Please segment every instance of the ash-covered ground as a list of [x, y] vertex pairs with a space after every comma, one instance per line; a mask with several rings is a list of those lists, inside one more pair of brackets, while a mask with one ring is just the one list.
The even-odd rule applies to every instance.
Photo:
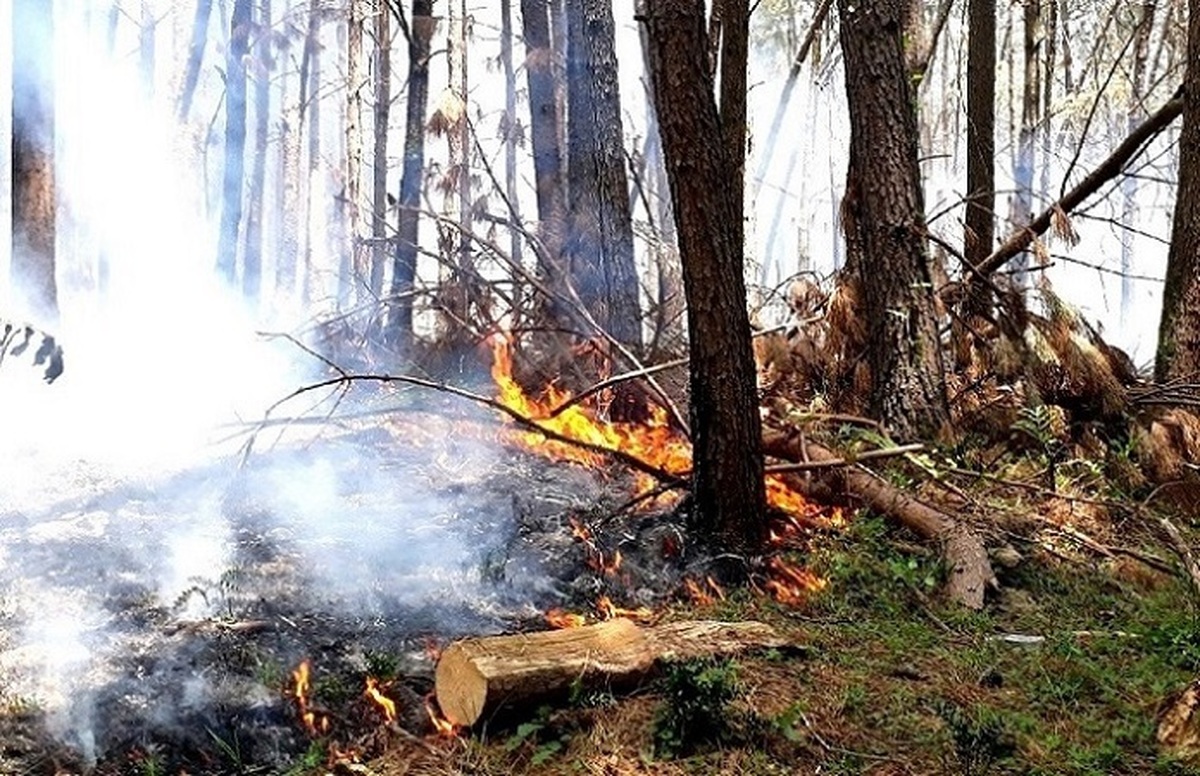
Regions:
[[[289, 694], [294, 667], [307, 658], [314, 671], [314, 698], [331, 724], [325, 745], [365, 747], [380, 717], [361, 697], [364, 677], [386, 673], [402, 726], [420, 736], [430, 724], [421, 698], [432, 687], [432, 647], [459, 636], [544, 627], [542, 613], [551, 608], [583, 609], [604, 593], [621, 605], [655, 604], [674, 591], [683, 562], [681, 529], [664, 517], [611, 516], [613, 507], [629, 499], [626, 478], [539, 459], [495, 442], [497, 422], [402, 410], [375, 423], [255, 452], [247, 459], [216, 459], [167, 474], [116, 473], [84, 462], [36, 488], [12, 480], [0, 496], [0, 773], [125, 772], [147, 764], [202, 774], [285, 768], [313, 746]], [[595, 559], [621, 550], [622, 569], [605, 571]], [[585, 542], [577, 536], [581, 523], [595, 534]], [[15, 463], [6, 476], [20, 478], [23, 466]]]

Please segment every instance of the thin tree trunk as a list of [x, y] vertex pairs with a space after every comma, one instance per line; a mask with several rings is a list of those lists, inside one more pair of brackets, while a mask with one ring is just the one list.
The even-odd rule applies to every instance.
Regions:
[[[967, 116], [967, 196], [964, 243], [964, 255], [971, 265], [979, 263], [990, 253], [995, 237], [995, 127], [996, 7], [995, 0], [970, 0], [968, 9]], [[968, 280], [965, 314], [970, 317], [986, 317], [991, 303], [990, 289], [972, 275]], [[971, 331], [976, 329], [969, 319], [967, 325], [955, 318], [952, 328], [957, 369], [965, 369], [971, 361]]]
[[722, 25], [720, 68], [720, 111], [723, 141], [726, 145], [726, 156], [730, 164], [727, 181], [733, 201], [736, 217], [729, 225], [734, 240], [740, 245], [745, 245], [745, 184], [747, 89], [750, 8], [748, 0], [721, 0]]
[[248, 196], [242, 283], [244, 297], [255, 305], [259, 300], [262, 276], [264, 193], [265, 186], [270, 104], [270, 85], [268, 75], [270, 67], [271, 0], [258, 0], [259, 36], [256, 57], [254, 100], [254, 156]]
[[1042, 203], [1049, 197], [1053, 144], [1053, 98], [1058, 46], [1058, 23], [1059, 13], [1057, 0], [1050, 0], [1047, 4], [1047, 15], [1045, 39], [1046, 43], [1043, 71], [1044, 76], [1042, 102], [1041, 143], [1041, 157], [1039, 189]]
[[183, 87], [178, 106], [178, 118], [182, 121], [188, 117], [197, 85], [207, 38], [213, 0], [197, 0], [191, 40], [184, 78]]
[[403, 354], [410, 350], [413, 332], [413, 295], [418, 255], [420, 212], [420, 196], [424, 174], [425, 150], [425, 114], [428, 101], [429, 59], [432, 39], [436, 22], [433, 16], [433, 0], [413, 0], [412, 5], [409, 51], [408, 88], [405, 139], [402, 176], [400, 185], [397, 236], [390, 296], [389, 341], [392, 349]]
[[222, 193], [222, 211], [219, 236], [217, 264], [220, 275], [231, 287], [235, 283], [238, 236], [243, 214], [243, 189], [247, 101], [247, 76], [245, 66], [248, 50], [248, 37], [252, 21], [250, 0], [235, 0], [230, 22], [230, 34], [226, 65], [226, 118], [224, 171]]
[[[551, 261], [556, 263], [561, 249], [565, 204], [560, 137], [561, 122], [555, 84], [554, 49], [552, 44], [547, 0], [521, 0], [521, 11], [526, 52], [525, 66], [530, 110], [530, 138], [533, 154], [535, 182], [541, 238]], [[542, 278], [553, 279], [555, 273], [552, 265], [538, 267]]]
[[339, 279], [339, 304], [344, 308], [350, 304], [355, 289], [369, 275], [364, 266], [360, 241], [363, 155], [362, 120], [363, 101], [362, 92], [365, 82], [362, 65], [365, 16], [363, 9], [365, 0], [349, 0], [349, 16], [347, 28], [346, 75], [346, 113], [344, 129], [346, 153], [345, 188], [343, 192], [347, 231], [345, 238], [346, 263]]
[[[1154, 0], [1144, 0], [1137, 7], [1138, 16], [1135, 23], [1134, 62], [1130, 83], [1126, 116], [1126, 133], [1132, 132], [1145, 117], [1144, 105], [1150, 34], [1153, 27], [1156, 5]], [[1137, 203], [1138, 181], [1134, 175], [1127, 175], [1122, 182], [1122, 209], [1121, 222], [1125, 228], [1121, 231], [1121, 287], [1120, 320], [1123, 326], [1127, 321], [1133, 305], [1133, 263], [1135, 222], [1138, 214]]]
[[11, 164], [12, 184], [12, 249], [10, 270], [16, 287], [24, 291], [30, 311], [52, 324], [58, 317], [56, 269], [56, 185], [54, 161], [56, 132], [53, 95], [55, 91], [54, 42], [54, 13], [52, 0], [15, 0], [12, 19], [12, 44], [13, 68]]
[[383, 283], [385, 266], [389, 253], [386, 249], [388, 202], [388, 166], [387, 147], [391, 94], [391, 45], [390, 12], [385, 1], [381, 0], [375, 10], [375, 84], [373, 168], [372, 260], [370, 272], [370, 294], [377, 299], [383, 297]]
[[[1015, 192], [1011, 222], [1018, 227], [1029, 223], [1033, 210], [1032, 200], [1033, 188], [1035, 139], [1040, 121], [1040, 61], [1038, 49], [1040, 44], [1038, 34], [1040, 23], [1041, 0], [1024, 0], [1023, 11], [1023, 82], [1021, 106], [1021, 119], [1014, 170]], [[1014, 277], [1019, 286], [1023, 283], [1028, 261], [1027, 254], [1022, 253], [1017, 259], [1018, 274]]]
[[[512, 0], [501, 0], [501, 63], [505, 85], [505, 110], [502, 132], [505, 150], [505, 191], [507, 200], [512, 211], [509, 215], [516, 220], [520, 220], [519, 196], [517, 186], [517, 144], [518, 139], [516, 109], [517, 93], [513, 54]], [[518, 266], [522, 264], [522, 240], [520, 232], [514, 228], [510, 228], [510, 257]], [[519, 308], [523, 294], [514, 290], [514, 299]], [[520, 287], [520, 277], [514, 273], [513, 280], [515, 290]]]
[[701, 535], [708, 536], [731, 552], [750, 554], [766, 539], [766, 506], [761, 449], [762, 436], [744, 281], [743, 246], [732, 240], [726, 225], [738, 217], [727, 178], [731, 166], [724, 143], [711, 142], [723, 133], [706, 52], [703, 3], [686, 0], [650, 0], [645, 18], [649, 33], [650, 71], [677, 224], [688, 308], [691, 408], [693, 440], [694, 519]]
[[[321, 117], [319, 92], [321, 73], [320, 43], [321, 27], [320, 0], [310, 0], [304, 50], [302, 54], [299, 75], [297, 110], [295, 118], [298, 138], [293, 149], [286, 149], [284, 163], [294, 162], [296, 178], [303, 178], [303, 189], [307, 196], [302, 198], [303, 217], [297, 217], [296, 232], [303, 228], [305, 233], [302, 261], [298, 258], [281, 264], [286, 270], [277, 277], [281, 292], [289, 295], [294, 291], [299, 271], [301, 308], [307, 310], [312, 302], [315, 278], [316, 249], [321, 240], [328, 210], [327, 198], [314, 198], [314, 190], [325, 193], [325, 186], [316, 187], [322, 169], [321, 150]], [[307, 171], [301, 172], [304, 121], [308, 122], [307, 147]], [[285, 165], [284, 177], [287, 181], [287, 169]]]

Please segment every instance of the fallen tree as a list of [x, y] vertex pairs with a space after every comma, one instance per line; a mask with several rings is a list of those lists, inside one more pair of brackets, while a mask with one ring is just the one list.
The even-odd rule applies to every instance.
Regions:
[[[926, 539], [940, 543], [949, 570], [946, 591], [950, 599], [966, 607], [977, 610], [983, 608], [985, 589], [998, 586], [988, 556], [980, 538], [965, 524], [901, 491], [856, 465], [836, 466], [836, 474], [824, 476], [817, 480], [789, 481], [790, 485], [817, 499], [827, 498], [830, 494], [818, 490], [833, 489], [833, 495], [858, 501], [904, 526]], [[776, 431], [764, 432], [764, 453], [785, 460], [829, 466], [847, 462], [827, 448], [803, 436]]]
[[492, 719], [503, 710], [527, 709], [535, 704], [567, 696], [573, 689], [628, 688], [647, 678], [664, 661], [723, 656], [756, 649], [781, 648], [790, 644], [767, 624], [755, 622], [686, 621], [646, 627], [622, 618], [594, 625], [528, 634], [474, 638], [456, 642], [443, 650], [436, 669], [435, 692], [441, 712], [452, 724], [469, 727], [484, 719]]

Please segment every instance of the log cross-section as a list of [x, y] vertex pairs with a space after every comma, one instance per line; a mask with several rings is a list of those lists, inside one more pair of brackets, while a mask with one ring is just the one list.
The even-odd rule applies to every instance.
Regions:
[[629, 687], [646, 678], [661, 661], [725, 655], [747, 650], [784, 647], [790, 644], [768, 625], [755, 622], [688, 621], [644, 628], [625, 618], [595, 625], [547, 632], [467, 639], [450, 645], [443, 651], [436, 670], [436, 696], [443, 715], [454, 725], [471, 726], [483, 719], [490, 719], [503, 707], [520, 708], [566, 696], [574, 686], [584, 690]]

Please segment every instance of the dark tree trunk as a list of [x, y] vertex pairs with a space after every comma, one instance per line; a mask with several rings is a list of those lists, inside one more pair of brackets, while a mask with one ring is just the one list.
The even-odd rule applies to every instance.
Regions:
[[632, 223], [629, 204], [615, 46], [615, 29], [610, 3], [606, 0], [568, 0], [566, 11], [568, 34], [568, 158], [570, 229], [566, 249], [571, 279], [581, 298], [598, 323], [618, 341], [636, 351], [641, 347], [641, 323], [638, 280], [634, 263]]
[[[561, 121], [556, 93], [554, 69], [554, 50], [551, 39], [547, 0], [520, 0], [526, 56], [525, 64], [530, 110], [530, 137], [533, 155], [538, 212], [542, 239], [551, 258], [556, 261], [561, 246], [565, 203], [562, 168], [562, 148], [559, 141]], [[554, 278], [553, 266], [542, 266], [538, 268], [543, 277]]]
[[235, 0], [230, 22], [230, 38], [226, 66], [226, 119], [222, 211], [219, 236], [217, 264], [218, 270], [225, 281], [232, 286], [236, 278], [237, 241], [243, 208], [243, 188], [247, 101], [247, 80], [245, 63], [248, 52], [248, 37], [251, 24], [251, 0]]
[[750, 9], [748, 0], [721, 0], [720, 108], [720, 115], [727, 158], [730, 164], [728, 179], [736, 216], [729, 226], [733, 233], [732, 238], [740, 245], [744, 245], [744, 170], [746, 154], [746, 132], [748, 45]]
[[11, 274], [19, 289], [23, 289], [31, 310], [52, 322], [57, 316], [56, 253], [56, 190], [54, 165], [55, 123], [53, 96], [55, 92], [53, 0], [15, 0], [12, 21], [13, 90], [12, 99], [12, 245]]
[[[995, 239], [995, 91], [996, 69], [996, 0], [970, 0], [968, 11], [967, 110], [967, 198], [965, 219], [964, 254], [970, 264], [979, 265], [991, 252]], [[952, 324], [956, 368], [965, 370], [972, 361], [972, 344], [978, 321], [988, 315], [992, 303], [990, 287], [977, 276], [970, 274], [966, 277], [968, 293], [965, 298], [961, 317], [956, 317]]]
[[270, 70], [270, 45], [271, 5], [270, 0], [259, 0], [258, 5], [259, 18], [257, 62], [254, 95], [254, 153], [248, 198], [242, 282], [244, 296], [254, 305], [260, 297], [262, 272], [264, 196], [268, 139], [270, 102], [270, 83], [267, 74]]
[[929, 263], [925, 252], [922, 191], [918, 162], [918, 131], [902, 46], [903, 0], [878, 0], [872, 3], [838, 0], [851, 128], [851, 155], [856, 181], [857, 217], [855, 227], [864, 252], [860, 272], [872, 382], [870, 401], [871, 410], [901, 436], [921, 436], [941, 431], [949, 416]]
[[397, 237], [390, 293], [391, 304], [388, 328], [389, 345], [396, 351], [406, 352], [411, 344], [413, 328], [413, 294], [418, 252], [420, 213], [420, 197], [425, 157], [425, 131], [424, 118], [428, 100], [429, 58], [435, 22], [433, 15], [433, 0], [413, 0], [412, 5], [409, 53], [408, 86], [405, 140], [402, 176], [400, 186]]
[[375, 10], [375, 69], [373, 171], [372, 235], [373, 239], [372, 256], [370, 271], [370, 292], [375, 299], [382, 298], [385, 264], [389, 255], [386, 247], [388, 205], [387, 156], [387, 145], [391, 95], [391, 44], [390, 13], [386, 2], [380, 2]]
[[202, 63], [204, 50], [206, 43], [212, 6], [212, 0], [197, 0], [195, 17], [193, 22], [192, 37], [185, 72], [183, 87], [179, 103], [178, 116], [180, 120], [185, 120], [188, 115], [195, 92]]
[[691, 417], [694, 449], [693, 488], [696, 525], [732, 552], [751, 553], [766, 539], [766, 509], [761, 448], [761, 428], [745, 290], [742, 245], [733, 240], [727, 225], [737, 217], [728, 179], [730, 167], [725, 144], [711, 141], [722, 133], [708, 62], [703, 4], [702, 0], [651, 0], [647, 12], [650, 71], [677, 226], [688, 307]]
[[1162, 381], [1179, 378], [1195, 379], [1200, 373], [1200, 156], [1194, 152], [1200, 145], [1200, 0], [1190, 0], [1187, 51], [1187, 70], [1183, 87], [1184, 105], [1179, 147], [1192, 151], [1180, 153], [1179, 180], [1167, 270], [1155, 373], [1156, 379]]

